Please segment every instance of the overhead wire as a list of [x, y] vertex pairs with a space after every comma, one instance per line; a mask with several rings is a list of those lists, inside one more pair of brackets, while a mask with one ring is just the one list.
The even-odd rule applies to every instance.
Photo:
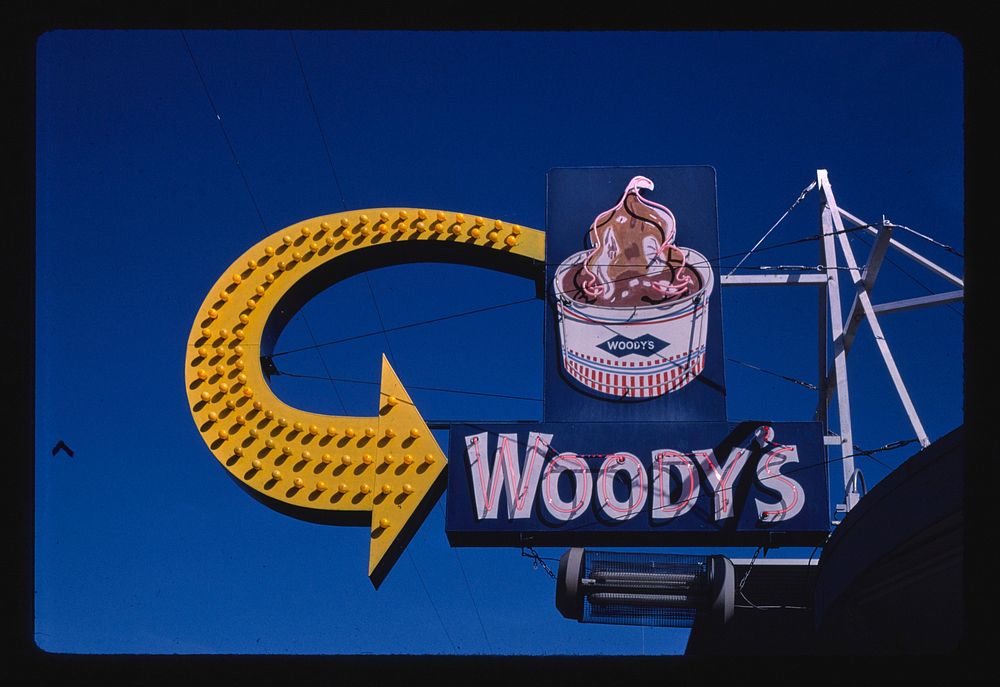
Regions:
[[208, 86], [186, 36], [185, 31], [181, 30], [180, 34], [204, 91], [218, 123], [235, 164], [239, 172], [259, 220], [262, 228], [266, 231], [267, 227], [256, 199], [250, 185], [222, 119], [221, 115], [210, 93]]
[[[407, 389], [413, 389], [438, 392], [442, 392], [507, 399], [541, 402], [543, 399], [538, 397], [475, 391], [442, 387], [424, 386], [412, 384], [406, 384]], [[325, 380], [329, 378], [324, 376], [292, 373], [279, 370], [277, 375], [304, 379]], [[379, 385], [379, 381], [342, 378], [337, 377], [335, 381], [369, 385]], [[405, 402], [401, 398], [399, 402]]]
[[[884, 259], [912, 281], [922, 288], [930, 295], [936, 293], [929, 287], [896, 262], [889, 254], [885, 254]], [[854, 237], [867, 247], [871, 247], [871, 244], [862, 233]], [[953, 305], [946, 303], [944, 306], [960, 317], [964, 317], [964, 315], [953, 307]]]
[[[484, 307], [443, 316], [425, 319], [420, 321], [383, 329], [384, 332], [396, 331], [416, 327], [489, 311], [513, 306], [531, 302], [537, 302], [538, 298], [533, 297]], [[364, 334], [354, 335], [317, 344], [319, 346], [327, 346], [378, 335], [383, 332], [369, 332]], [[271, 354], [272, 358], [312, 349], [312, 347], [302, 347]]]
[[[313, 113], [326, 153], [327, 161], [340, 197], [343, 210], [348, 209], [345, 197], [334, 165], [333, 158], [323, 125], [313, 98], [307, 74], [301, 59], [293, 33], [289, 30], [288, 34], [299, 67], [308, 101]], [[380, 309], [368, 273], [364, 272], [364, 277], [369, 290], [390, 361], [395, 365], [395, 360]], [[458, 648], [452, 639], [432, 597], [425, 583], [414, 558], [408, 548], [407, 552], [428, 598], [449, 641], [457, 652]], [[313, 339], [314, 348], [319, 349], [317, 342]], [[485, 636], [485, 626], [481, 627]], [[482, 626], [482, 618], [478, 619]]]
[[918, 231], [906, 226], [893, 223], [887, 221], [887, 225], [895, 229], [902, 229], [915, 235], [955, 255], [964, 259], [964, 254], [954, 248]]
[[816, 186], [817, 182], [814, 180], [804, 188], [797, 198], [779, 219], [773, 224], [730, 272], [729, 276], [738, 269], [773, 231], [790, 213]]

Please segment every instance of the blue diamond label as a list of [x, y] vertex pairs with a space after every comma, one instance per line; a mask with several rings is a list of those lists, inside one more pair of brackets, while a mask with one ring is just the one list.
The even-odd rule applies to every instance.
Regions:
[[619, 358], [629, 355], [639, 355], [645, 357], [649, 357], [657, 353], [669, 345], [669, 344], [649, 334], [644, 335], [635, 339], [631, 339], [620, 334], [598, 345], [598, 347]]

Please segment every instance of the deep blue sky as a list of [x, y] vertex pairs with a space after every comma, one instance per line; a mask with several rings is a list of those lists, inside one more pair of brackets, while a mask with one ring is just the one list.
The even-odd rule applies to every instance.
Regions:
[[[475, 653], [522, 654], [682, 653], [687, 631], [576, 624], [554, 609], [554, 582], [515, 549], [452, 549], [444, 536], [443, 496], [378, 592], [367, 581], [368, 528], [319, 526], [282, 516], [245, 495], [220, 468], [192, 423], [183, 388], [184, 347], [194, 316], [213, 282], [246, 248], [290, 223], [347, 208], [409, 206], [464, 211], [544, 229], [547, 169], [569, 166], [710, 164], [717, 170], [721, 254], [729, 267], [776, 221], [821, 167], [827, 169], [841, 206], [871, 223], [883, 215], [963, 251], [963, 54], [958, 40], [942, 33], [295, 32], [277, 31], [189, 31], [164, 31], [59, 31], [42, 35], [37, 45], [35, 642], [47, 651], [79, 653]], [[376, 404], [379, 357], [386, 347], [403, 384], [519, 396], [521, 400], [411, 388], [424, 418], [441, 421], [527, 419], [540, 417], [542, 301], [534, 301], [454, 320], [373, 337], [275, 357], [281, 371], [356, 380], [364, 384], [277, 376], [273, 388], [288, 403], [311, 410], [370, 416]], [[814, 289], [723, 289], [726, 356], [812, 383], [816, 383], [816, 298]], [[956, 305], [885, 316], [881, 323], [931, 439], [962, 424], [962, 306]], [[534, 287], [522, 279], [456, 266], [407, 265], [368, 273], [386, 328], [532, 297]], [[866, 449], [913, 436], [867, 327], [863, 327], [849, 359], [855, 442]], [[365, 278], [359, 275], [316, 297], [288, 326], [275, 348], [278, 353], [381, 329]], [[816, 403], [813, 392], [731, 362], [726, 369], [729, 417], [810, 420]], [[954, 288], [900, 256], [891, 254], [874, 291], [877, 303]], [[817, 194], [813, 193], [774, 231], [765, 246], [817, 233]], [[817, 245], [813, 242], [753, 255], [747, 265], [816, 265]], [[912, 446], [858, 460], [870, 486], [912, 452]], [[905, 233], [896, 237], [960, 276], [962, 259]], [[72, 459], [50, 452], [60, 438], [76, 451]], [[862, 263], [868, 247], [852, 238]], [[832, 465], [835, 501], [840, 466]], [[539, 549], [554, 559], [563, 549]]]

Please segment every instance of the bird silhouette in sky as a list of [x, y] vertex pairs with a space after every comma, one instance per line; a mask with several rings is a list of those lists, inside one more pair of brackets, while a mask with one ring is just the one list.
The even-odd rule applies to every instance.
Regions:
[[68, 456], [72, 458], [74, 454], [73, 450], [68, 447], [63, 440], [59, 440], [52, 450], [52, 455], [55, 455], [61, 450], [65, 451]]

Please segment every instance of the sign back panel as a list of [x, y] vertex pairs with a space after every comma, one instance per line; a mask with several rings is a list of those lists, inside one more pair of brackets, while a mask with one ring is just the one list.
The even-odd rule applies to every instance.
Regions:
[[706, 545], [733, 546], [765, 544], [810, 545], [821, 542], [829, 530], [829, 489], [820, 423], [556, 423], [455, 425], [451, 428], [446, 529], [452, 546], [543, 545]]
[[607, 422], [726, 421], [722, 317], [717, 268], [719, 252], [715, 170], [708, 166], [664, 167], [558, 168], [548, 172], [546, 248], [546, 278], [545, 367], [543, 416], [546, 421], [603, 421]]

